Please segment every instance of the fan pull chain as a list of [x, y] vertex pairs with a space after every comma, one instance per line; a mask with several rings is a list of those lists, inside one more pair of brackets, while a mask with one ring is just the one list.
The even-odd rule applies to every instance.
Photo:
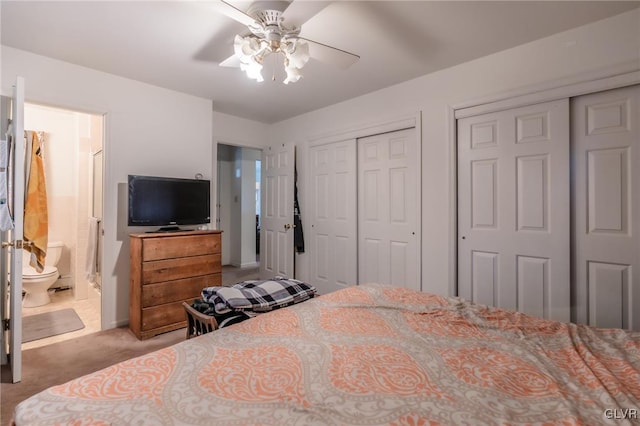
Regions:
[[272, 80], [274, 83], [276, 79], [275, 74], [276, 65], [275, 56], [277, 55], [271, 55], [272, 57]]

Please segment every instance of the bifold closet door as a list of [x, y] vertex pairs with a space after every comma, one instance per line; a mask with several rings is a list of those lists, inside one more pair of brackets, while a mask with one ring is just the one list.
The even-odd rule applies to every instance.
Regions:
[[356, 139], [339, 142], [311, 147], [310, 152], [311, 199], [309, 204], [311, 221], [309, 236], [312, 257], [311, 270], [312, 281], [322, 295], [357, 283], [357, 236]]
[[415, 128], [411, 128], [358, 139], [358, 278], [360, 283], [373, 282], [420, 290], [420, 230], [419, 225], [420, 191], [419, 154], [418, 141]]
[[556, 101], [466, 118], [458, 120], [458, 295], [478, 303], [516, 310], [541, 317], [564, 321], [570, 320], [570, 261], [569, 100]]
[[572, 100], [572, 140], [574, 172], [574, 255], [575, 261], [573, 271], [577, 309], [575, 321], [593, 326], [640, 329], [640, 85], [577, 97]]

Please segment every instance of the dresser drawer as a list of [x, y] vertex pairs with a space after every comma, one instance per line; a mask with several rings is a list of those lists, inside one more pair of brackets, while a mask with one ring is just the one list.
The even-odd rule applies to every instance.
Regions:
[[187, 278], [178, 280], [162, 282], [144, 285], [142, 289], [141, 304], [143, 308], [188, 299], [191, 301], [196, 298], [200, 298], [202, 289], [211, 286], [221, 286], [221, 273], [202, 276]]
[[142, 261], [149, 261], [179, 257], [186, 257], [221, 252], [221, 246], [220, 233], [213, 235], [194, 235], [159, 238], [150, 238], [143, 241], [142, 252]]
[[197, 276], [209, 275], [221, 272], [221, 254], [211, 254], [209, 255], [204, 255], [171, 259], [143, 262], [142, 267], [142, 285], [159, 282], [175, 280]]
[[183, 300], [180, 301], [164, 304], [142, 309], [141, 328], [142, 331], [149, 331], [155, 329], [160, 328], [174, 324], [181, 323], [180, 326], [186, 323], [185, 311], [182, 305]]

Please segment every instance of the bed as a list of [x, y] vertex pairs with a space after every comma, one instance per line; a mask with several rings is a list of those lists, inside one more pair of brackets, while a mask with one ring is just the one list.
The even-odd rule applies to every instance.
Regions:
[[17, 426], [62, 424], [85, 425], [424, 425], [473, 425], [494, 424], [533, 425], [630, 424], [640, 419], [640, 333], [614, 329], [600, 329], [539, 319], [515, 312], [477, 305], [458, 299], [378, 285], [362, 285], [347, 288], [259, 316], [47, 389], [17, 405], [14, 420]]

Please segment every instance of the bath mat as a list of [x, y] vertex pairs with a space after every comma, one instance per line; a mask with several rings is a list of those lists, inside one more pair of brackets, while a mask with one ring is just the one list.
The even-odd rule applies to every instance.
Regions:
[[84, 324], [74, 309], [69, 308], [60, 310], [22, 317], [23, 331], [23, 343], [45, 338], [78, 330], [84, 328]]

